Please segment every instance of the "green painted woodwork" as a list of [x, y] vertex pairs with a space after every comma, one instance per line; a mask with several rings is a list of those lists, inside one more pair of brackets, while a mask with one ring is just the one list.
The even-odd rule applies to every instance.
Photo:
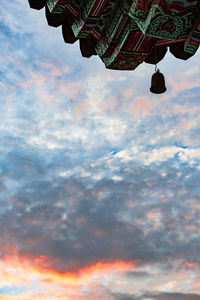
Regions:
[[[184, 0], [131, 0], [47, 0], [47, 5], [51, 13], [59, 14], [64, 13], [72, 14], [74, 18], [74, 22], [71, 27], [76, 38], [89, 39], [91, 35], [96, 39], [96, 45], [95, 50], [104, 63], [107, 68], [121, 69], [133, 69], [143, 62], [151, 50], [148, 46], [148, 42], [153, 46], [172, 43], [185, 40], [185, 44], [184, 51], [194, 55], [197, 50], [200, 40], [200, 30], [199, 25], [200, 5], [194, 1]], [[133, 39], [130, 38], [134, 32]]]

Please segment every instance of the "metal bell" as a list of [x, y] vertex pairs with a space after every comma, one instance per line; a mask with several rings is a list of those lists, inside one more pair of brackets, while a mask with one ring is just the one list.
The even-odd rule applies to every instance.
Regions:
[[152, 76], [151, 83], [150, 91], [155, 94], [160, 94], [165, 92], [166, 91], [165, 80], [164, 76], [161, 72], [160, 74], [159, 68]]

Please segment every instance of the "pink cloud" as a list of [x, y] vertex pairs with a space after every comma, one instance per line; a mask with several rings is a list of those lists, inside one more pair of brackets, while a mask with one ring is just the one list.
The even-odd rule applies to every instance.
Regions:
[[150, 113], [152, 109], [152, 105], [149, 104], [148, 100], [147, 100], [143, 98], [139, 98], [138, 100], [134, 101], [131, 102], [131, 105], [130, 110], [133, 115], [137, 117], [145, 117], [150, 114]]
[[44, 84], [46, 79], [46, 77], [38, 72], [34, 73], [32, 73], [29, 80], [25, 81], [21, 81], [16, 84], [18, 85], [24, 89], [26, 89], [30, 87], [31, 85], [35, 85], [40, 86]]
[[105, 99], [105, 101], [98, 104], [97, 106], [99, 110], [103, 113], [106, 113], [111, 110], [115, 110], [116, 112], [116, 106], [118, 105], [118, 101], [115, 97], [111, 97], [107, 99]]
[[178, 81], [175, 78], [171, 79], [169, 77], [168, 81], [168, 85], [171, 85], [173, 89], [173, 92], [177, 92], [176, 93], [181, 91], [191, 89], [200, 86], [200, 80], [196, 77], [193, 81], [193, 78], [188, 76], [187, 78], [182, 78], [182, 80]]
[[78, 102], [74, 104], [74, 111], [76, 118], [80, 119], [83, 118], [84, 114], [87, 112], [90, 105], [88, 106], [89, 105], [84, 102]]
[[52, 63], [40, 63], [41, 68], [44, 69], [44, 68], [47, 69], [48, 73], [49, 71], [50, 76], [54, 77], [61, 76], [62, 73], [60, 69], [59, 69]]
[[179, 266], [182, 267], [186, 267], [190, 269], [198, 269], [198, 265], [199, 267], [198, 263], [195, 263], [187, 261], [184, 259], [179, 259], [178, 262]]
[[61, 79], [58, 83], [57, 90], [58, 95], [59, 93], [63, 95], [67, 95], [73, 100], [75, 100], [78, 95], [83, 89], [81, 82], [65, 82], [62, 80]]
[[187, 118], [182, 119], [178, 126], [179, 128], [184, 129], [190, 130], [191, 129], [195, 127], [199, 124], [199, 117], [195, 118], [191, 119]]
[[116, 98], [115, 97], [111, 97], [107, 99], [106, 102], [111, 105], [116, 105], [118, 102]]
[[154, 219], [159, 218], [162, 216], [162, 213], [158, 211], [159, 212], [150, 212], [145, 215], [150, 219]]
[[194, 288], [195, 288], [199, 290], [200, 290], [200, 277], [197, 277], [194, 282]]
[[195, 225], [187, 225], [186, 228], [187, 230], [192, 231], [197, 231], [198, 229], [199, 228]]
[[133, 96], [133, 92], [132, 89], [127, 89], [123, 91], [124, 96], [128, 99], [129, 99]]

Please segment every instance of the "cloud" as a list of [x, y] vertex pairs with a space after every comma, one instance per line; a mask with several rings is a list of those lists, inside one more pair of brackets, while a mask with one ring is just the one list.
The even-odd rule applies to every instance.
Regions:
[[143, 296], [144, 298], [142, 299], [148, 298], [157, 300], [155, 299], [161, 300], [159, 299], [166, 300], [176, 300], [180, 299], [191, 300], [198, 300], [200, 296], [200, 295], [196, 294], [192, 294], [176, 293], [160, 293], [156, 294], [144, 294]]
[[[58, 29], [48, 27], [42, 12], [32, 10], [22, 0], [1, 5], [1, 56], [2, 72], [0, 82], [1, 139], [0, 148], [0, 245], [1, 284], [0, 292], [3, 299], [49, 299], [75, 299], [152, 300], [199, 299], [199, 282], [200, 250], [199, 227], [200, 210], [199, 199], [200, 192], [199, 185], [200, 176], [199, 157], [199, 82], [195, 79], [199, 76], [198, 54], [189, 62], [174, 65], [174, 60], [169, 57], [161, 63], [168, 79], [168, 93], [157, 97], [148, 93], [152, 67], [144, 64], [133, 73], [106, 70], [98, 58], [84, 60], [79, 53], [78, 45], [65, 45]], [[185, 85], [181, 87], [181, 80]]]
[[[180, 254], [188, 260], [187, 250], [189, 246], [188, 241], [182, 240], [182, 229], [188, 230], [187, 226], [194, 225], [198, 226], [197, 222], [199, 211], [191, 211], [191, 217], [188, 213], [183, 217], [184, 211], [193, 204], [188, 203], [184, 208], [182, 199], [188, 197], [188, 191], [182, 196], [182, 187], [176, 184], [170, 179], [164, 179], [157, 173], [144, 168], [138, 169], [135, 175], [129, 171], [133, 183], [140, 174], [145, 174], [142, 181], [134, 185], [123, 180], [117, 183], [112, 180], [102, 180], [97, 183], [90, 181], [91, 187], [85, 185], [85, 181], [89, 182], [89, 178], [83, 179], [67, 178], [69, 179], [49, 177], [49, 181], [44, 181], [47, 175], [46, 170], [38, 165], [31, 164], [23, 158], [20, 163], [18, 156], [19, 171], [15, 169], [12, 182], [4, 188], [10, 190], [11, 204], [1, 217], [1, 226], [5, 232], [12, 233], [14, 244], [18, 244], [19, 249], [23, 252], [38, 256], [45, 254], [53, 259], [54, 267], [60, 270], [76, 268], [77, 264], [80, 268], [90, 262], [97, 262], [102, 259], [109, 261], [121, 259], [126, 261], [135, 260], [144, 263], [151, 263], [168, 258], [178, 258]], [[21, 187], [14, 182], [19, 182], [19, 173], [27, 162], [32, 169], [25, 182], [21, 172]], [[191, 236], [190, 247], [194, 247], [195, 262], [199, 262], [196, 256], [200, 246], [196, 238]], [[159, 216], [159, 222], [165, 226], [158, 229], [151, 217], [155, 209], [155, 216]], [[168, 196], [168, 202], [162, 201], [169, 191], [171, 191], [171, 201]], [[176, 206], [172, 204], [175, 192], [177, 200]], [[139, 226], [141, 219], [145, 220], [146, 226]], [[155, 197], [161, 201], [159, 205], [155, 205]], [[136, 202], [131, 209], [129, 204], [131, 200]], [[9, 155], [10, 163], [17, 158]], [[29, 173], [29, 167], [24, 168], [24, 174]], [[36, 174], [40, 174], [40, 177], [35, 179]], [[145, 200], [148, 194], [149, 201]], [[162, 190], [166, 185], [166, 190]], [[95, 203], [93, 199], [98, 199]], [[182, 208], [178, 214], [180, 207]]]

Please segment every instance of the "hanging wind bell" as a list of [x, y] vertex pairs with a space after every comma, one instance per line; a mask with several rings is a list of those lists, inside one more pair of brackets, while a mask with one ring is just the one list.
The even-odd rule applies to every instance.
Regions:
[[165, 84], [165, 80], [164, 75], [159, 71], [161, 70], [157, 69], [157, 64], [155, 68], [155, 73], [152, 75], [150, 91], [155, 94], [161, 94], [165, 92], [167, 90]]

